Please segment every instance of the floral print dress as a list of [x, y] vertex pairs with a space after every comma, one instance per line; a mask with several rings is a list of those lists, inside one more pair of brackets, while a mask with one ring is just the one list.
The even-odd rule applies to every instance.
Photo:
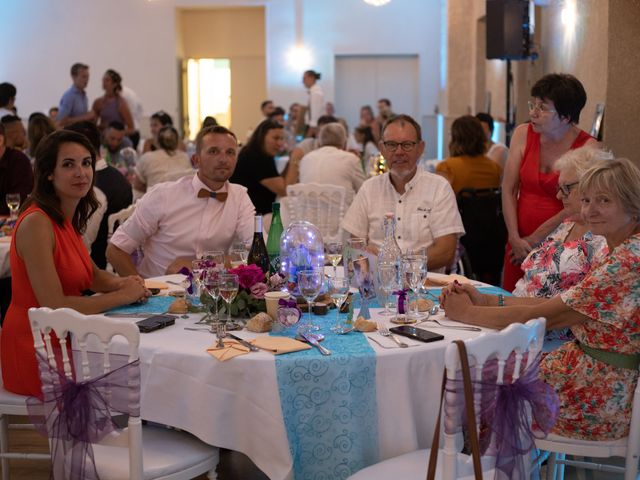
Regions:
[[[586, 232], [580, 239], [565, 241], [576, 224], [572, 221], [564, 221], [554, 230], [540, 246], [532, 250], [522, 263], [524, 275], [517, 283], [513, 295], [520, 297], [527, 297], [550, 298], [567, 290], [581, 281], [589, 271], [592, 265], [601, 261], [608, 252], [606, 239], [602, 236]], [[568, 328], [550, 330], [545, 337], [546, 341], [560, 340], [566, 341], [574, 338]]]
[[[560, 415], [552, 432], [573, 438], [595, 440], [606, 440], [622, 438], [628, 434], [633, 394], [638, 378], [638, 371], [615, 367], [595, 359], [583, 352], [576, 342], [568, 342], [544, 356], [541, 363], [541, 378], [556, 389], [561, 401]], [[624, 354], [640, 354], [640, 234], [635, 234], [613, 250], [603, 261], [593, 267], [584, 279], [578, 284], [560, 295], [567, 306], [589, 317], [586, 322], [570, 327], [577, 340], [593, 348]]]

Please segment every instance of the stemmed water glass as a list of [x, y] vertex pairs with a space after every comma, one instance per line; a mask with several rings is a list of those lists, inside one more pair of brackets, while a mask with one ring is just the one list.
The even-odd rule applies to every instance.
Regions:
[[233, 243], [229, 251], [231, 259], [232, 266], [238, 266], [233, 263], [247, 264], [249, 250], [246, 243], [238, 240]]
[[208, 297], [212, 300], [214, 313], [213, 315], [210, 309], [208, 316], [212, 324], [219, 320], [218, 309], [217, 303], [220, 295], [219, 288], [219, 279], [220, 271], [214, 267], [212, 268], [206, 268], [203, 273], [203, 283], [204, 291]]
[[201, 259], [209, 262], [209, 266], [211, 266], [211, 263], [215, 263], [216, 268], [220, 267], [220, 269], [224, 269], [225, 258], [224, 251], [220, 250], [212, 250], [203, 252]]
[[203, 273], [207, 266], [207, 260], [193, 260], [192, 263], [191, 274], [192, 272], [192, 288], [193, 292], [191, 296], [191, 300], [193, 305], [200, 304], [200, 296], [202, 291], [203, 283]]
[[337, 278], [337, 267], [342, 259], [343, 255], [343, 243], [340, 241], [329, 241], [325, 243], [325, 256], [329, 261], [333, 267], [333, 278]]
[[384, 292], [387, 301], [385, 301], [384, 308], [379, 314], [385, 316], [395, 315], [395, 311], [389, 309], [390, 302], [389, 299], [394, 290], [402, 288], [399, 269], [398, 268], [398, 264], [384, 263], [382, 264], [378, 264], [378, 273], [380, 289]]
[[230, 324], [231, 322], [230, 306], [237, 294], [239, 287], [239, 280], [238, 275], [234, 274], [223, 273], [218, 275], [219, 294], [227, 305], [227, 313], [226, 324]]
[[319, 327], [313, 324], [312, 319], [312, 302], [317, 297], [321, 290], [324, 277], [323, 272], [318, 269], [300, 271], [297, 273], [298, 287], [300, 292], [307, 302], [308, 304], [308, 320], [303, 327], [310, 329], [319, 330]]
[[402, 266], [404, 278], [415, 297], [415, 306], [412, 317], [417, 320], [419, 316], [418, 307], [418, 295], [419, 291], [427, 277], [427, 258], [425, 254], [407, 254], [402, 256]]
[[329, 279], [330, 296], [336, 305], [336, 324], [330, 329], [337, 333], [345, 333], [345, 326], [340, 321], [340, 310], [348, 296], [349, 288], [349, 280], [345, 277], [333, 277]]
[[19, 193], [7, 193], [5, 197], [6, 203], [9, 209], [10, 213], [10, 219], [15, 221], [18, 217], [17, 213], [20, 205], [21, 199]]
[[366, 239], [359, 237], [354, 237], [347, 240], [347, 248], [345, 252], [345, 261], [343, 262], [345, 266], [345, 276], [349, 278], [351, 284], [354, 277], [354, 272], [353, 261], [363, 256], [366, 248]]

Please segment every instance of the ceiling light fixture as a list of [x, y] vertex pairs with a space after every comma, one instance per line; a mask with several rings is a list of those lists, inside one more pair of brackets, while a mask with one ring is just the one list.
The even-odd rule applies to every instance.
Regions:
[[362, 0], [366, 3], [370, 5], [378, 7], [381, 6], [388, 4], [391, 0]]

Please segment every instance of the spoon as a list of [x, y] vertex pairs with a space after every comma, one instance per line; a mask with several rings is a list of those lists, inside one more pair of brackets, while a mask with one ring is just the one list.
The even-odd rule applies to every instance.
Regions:
[[305, 332], [299, 331], [298, 335], [300, 339], [314, 346], [319, 350], [322, 355], [331, 355], [331, 351], [320, 345], [320, 341], [324, 340], [324, 335], [317, 333]]
[[355, 327], [349, 327], [342, 326], [333, 328], [332, 329], [333, 332], [339, 335], [345, 335], [355, 330]]

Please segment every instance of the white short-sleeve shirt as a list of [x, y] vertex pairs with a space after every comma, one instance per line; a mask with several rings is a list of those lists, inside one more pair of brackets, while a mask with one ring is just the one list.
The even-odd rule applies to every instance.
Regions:
[[383, 220], [386, 213], [390, 212], [395, 214], [396, 222], [396, 241], [403, 252], [420, 248], [427, 248], [434, 243], [434, 239], [450, 234], [463, 235], [465, 231], [457, 206], [455, 195], [448, 181], [442, 177], [418, 169], [417, 173], [406, 186], [405, 194], [399, 194], [393, 186], [388, 173], [371, 178], [364, 183], [355, 197], [342, 222], [342, 227], [354, 236], [367, 238], [369, 244], [379, 248], [384, 240]]

